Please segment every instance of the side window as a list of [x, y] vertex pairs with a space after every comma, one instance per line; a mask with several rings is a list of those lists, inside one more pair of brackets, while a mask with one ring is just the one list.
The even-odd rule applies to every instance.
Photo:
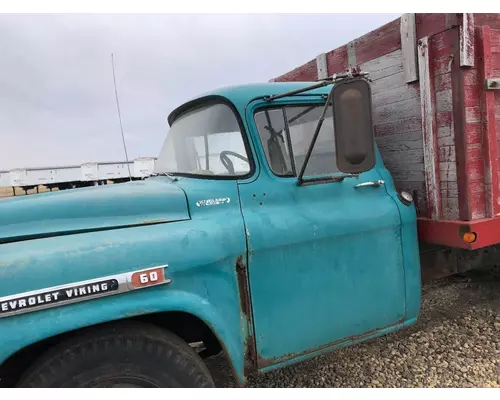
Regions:
[[[311, 142], [317, 124], [323, 110], [323, 106], [292, 106], [259, 111], [255, 115], [255, 121], [271, 170], [276, 174], [282, 176], [296, 176], [301, 169]], [[333, 133], [333, 121], [332, 112], [329, 108], [316, 142], [304, 174], [305, 176], [330, 175], [339, 172], [336, 166], [334, 137]], [[291, 152], [288, 145], [289, 141], [291, 145]]]
[[285, 130], [285, 110], [280, 108], [261, 111], [255, 114], [255, 120], [266, 156], [268, 162], [272, 171], [277, 175], [282, 176], [294, 176], [294, 171]]

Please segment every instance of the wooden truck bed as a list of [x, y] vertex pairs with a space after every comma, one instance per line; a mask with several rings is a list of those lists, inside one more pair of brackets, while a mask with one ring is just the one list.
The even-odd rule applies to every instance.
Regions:
[[[404, 14], [402, 17], [340, 47], [324, 54], [270, 81], [312, 81], [343, 71], [352, 66], [359, 66], [361, 70], [371, 72], [375, 137], [386, 165], [392, 174], [398, 189], [413, 192], [419, 217], [419, 236], [424, 242], [468, 249], [475, 249], [500, 243], [500, 208], [499, 165], [500, 143], [500, 95], [500, 77], [500, 14]], [[462, 239], [465, 232], [476, 232], [476, 241], [468, 244]]]

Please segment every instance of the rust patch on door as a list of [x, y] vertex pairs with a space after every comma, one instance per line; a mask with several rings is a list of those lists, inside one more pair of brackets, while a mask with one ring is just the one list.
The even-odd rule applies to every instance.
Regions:
[[243, 323], [246, 323], [246, 329], [242, 328], [244, 339], [244, 376], [247, 377], [257, 371], [256, 352], [255, 342], [253, 333], [253, 329], [251, 305], [247, 268], [243, 260], [243, 256], [239, 255], [237, 258], [235, 267], [236, 271], [240, 304], [240, 311], [243, 317]]
[[270, 358], [265, 358], [260, 355], [257, 356], [258, 368], [264, 368], [287, 361], [330, 348], [337, 345], [348, 345], [353, 342], [366, 338], [368, 338], [380, 332], [403, 323], [404, 319], [400, 319], [396, 324], [389, 326], [374, 329], [359, 335], [354, 335], [327, 343], [323, 345], [317, 346], [301, 352], [291, 352], [278, 357]]

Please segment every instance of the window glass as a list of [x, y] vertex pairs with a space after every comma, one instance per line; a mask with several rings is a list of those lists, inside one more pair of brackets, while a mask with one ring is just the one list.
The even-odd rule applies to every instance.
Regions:
[[[255, 120], [268, 163], [275, 174], [285, 176], [298, 175], [302, 167], [316, 127], [323, 110], [324, 105], [314, 105], [312, 106], [290, 106], [258, 111], [255, 115]], [[339, 172], [336, 166], [332, 111], [329, 107], [324, 121], [303, 176], [328, 175]], [[292, 150], [288, 148], [288, 134], [289, 134]], [[293, 171], [293, 162], [295, 166], [295, 175]]]

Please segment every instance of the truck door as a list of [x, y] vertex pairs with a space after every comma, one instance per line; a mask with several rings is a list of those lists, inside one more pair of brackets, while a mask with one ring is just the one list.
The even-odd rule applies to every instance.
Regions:
[[[328, 181], [299, 186], [297, 182], [297, 174], [302, 164], [316, 124], [323, 107], [319, 105], [305, 105], [284, 106], [277, 101], [269, 108], [249, 107], [247, 113], [251, 133], [255, 138], [257, 156], [262, 160], [259, 178], [253, 182], [240, 182], [239, 186], [248, 244], [248, 270], [259, 368], [262, 369], [339, 344], [393, 327], [404, 320], [405, 302], [405, 287], [400, 218], [397, 206], [387, 192], [395, 190], [391, 182], [376, 182], [382, 179], [378, 169], [384, 168], [378, 154], [376, 167], [355, 178], [347, 178], [336, 182]], [[338, 174], [335, 170], [332, 113], [326, 119], [304, 175]]]

